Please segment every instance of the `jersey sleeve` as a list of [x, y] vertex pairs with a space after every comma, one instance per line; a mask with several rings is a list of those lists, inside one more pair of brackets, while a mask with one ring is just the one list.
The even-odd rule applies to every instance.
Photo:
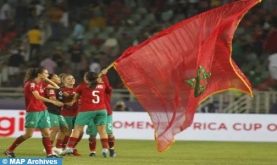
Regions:
[[107, 77], [104, 73], [104, 75], [102, 77], [106, 87], [105, 92], [109, 94], [112, 92], [112, 87], [111, 87]]
[[46, 90], [45, 91], [47, 96], [50, 97], [56, 97], [56, 93], [54, 89], [48, 89]]
[[36, 88], [36, 83], [32, 82], [31, 82], [27, 85], [29, 85], [30, 92], [37, 91], [38, 91], [37, 86]]
[[76, 89], [76, 93], [80, 94], [81, 96], [82, 92], [83, 85], [78, 85]]

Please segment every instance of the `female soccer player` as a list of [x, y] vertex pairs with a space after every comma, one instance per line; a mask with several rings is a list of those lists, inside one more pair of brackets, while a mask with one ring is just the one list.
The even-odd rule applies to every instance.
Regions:
[[[102, 77], [104, 82], [106, 86], [105, 103], [107, 110], [107, 115], [108, 113], [107, 119], [106, 132], [107, 130], [108, 137], [109, 151], [110, 157], [115, 157], [116, 155], [114, 151], [114, 143], [113, 126], [112, 109], [110, 105], [112, 89], [106, 76], [107, 75], [103, 75]], [[96, 137], [97, 133], [96, 124], [95, 126], [94, 122], [90, 122], [90, 123], [87, 128], [86, 132], [89, 136], [90, 134], [89, 141], [89, 147], [91, 152], [89, 156], [91, 157], [95, 157], [96, 151]]]
[[[9, 157], [15, 157], [14, 150], [19, 145], [24, 141], [32, 136], [36, 128], [39, 128], [42, 134], [42, 141], [45, 148], [46, 152], [48, 158], [53, 158], [58, 156], [52, 155], [52, 148], [50, 140], [50, 130], [49, 132], [50, 124], [50, 120], [47, 108], [44, 104], [44, 102], [51, 103], [58, 106], [62, 106], [63, 103], [55, 100], [51, 100], [44, 97], [44, 88], [60, 89], [60, 87], [56, 84], [47, 78], [48, 76], [48, 72], [46, 69], [38, 68], [32, 68], [28, 70], [24, 79], [25, 87], [24, 85], [25, 101], [25, 107], [27, 112], [25, 118], [25, 134], [17, 138], [12, 144], [12, 145], [3, 153]], [[47, 83], [42, 82], [42, 80], [46, 81]]]
[[[62, 110], [62, 117], [63, 115], [67, 123], [69, 129], [68, 129], [67, 133], [66, 133], [62, 143], [62, 148], [65, 148], [74, 127], [75, 120], [78, 113], [78, 102], [76, 102], [73, 104], [71, 104], [75, 91], [76, 93], [76, 88], [74, 88], [75, 80], [73, 76], [69, 74], [65, 74], [62, 76], [63, 82], [62, 80], [63, 86], [61, 89], [63, 91], [64, 101], [65, 105]], [[81, 132], [78, 138], [77, 142], [74, 147], [73, 154], [76, 156], [80, 156], [80, 155], [75, 147], [80, 140], [82, 139], [83, 133], [84, 132]]]
[[[100, 135], [101, 140], [103, 149], [102, 154], [103, 157], [107, 157], [108, 151], [108, 136], [106, 130], [107, 116], [107, 112], [105, 102], [105, 98], [106, 88], [105, 84], [101, 82], [101, 78], [98, 78], [98, 74], [94, 72], [87, 72], [84, 77], [85, 84], [82, 84], [77, 87], [76, 93], [73, 100], [77, 100], [78, 97], [81, 96], [81, 107], [77, 116], [73, 133], [72, 133], [66, 148], [61, 155], [69, 154], [67, 153], [73, 153], [73, 147], [77, 140], [80, 134], [83, 130], [84, 126], [89, 124], [92, 119], [97, 127], [97, 130]], [[106, 74], [107, 72], [105, 69], [102, 74]]]
[[[61, 114], [61, 107], [55, 105], [50, 103], [45, 103], [45, 104], [47, 107], [49, 114], [51, 126], [50, 138], [52, 146], [58, 132], [60, 131], [61, 135], [58, 137], [57, 138], [56, 147], [54, 147], [52, 148], [53, 152], [54, 152], [59, 155], [62, 151], [62, 147], [61, 145], [64, 138], [64, 136], [68, 130], [68, 127], [66, 122], [64, 118]], [[45, 96], [51, 100], [54, 100], [63, 101], [63, 91], [62, 93], [61, 89], [45, 89]], [[55, 74], [50, 74], [49, 77], [50, 80], [57, 84], [61, 84], [61, 79]]]

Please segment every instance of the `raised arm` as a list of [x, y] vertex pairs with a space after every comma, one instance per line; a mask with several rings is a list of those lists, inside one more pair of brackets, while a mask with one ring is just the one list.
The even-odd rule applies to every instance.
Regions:
[[58, 106], [63, 106], [63, 103], [56, 100], [51, 100], [41, 96], [40, 95], [38, 92], [39, 91], [32, 91], [32, 93], [35, 97], [37, 100], [42, 100], [40, 101], [51, 103]]
[[42, 79], [44, 80], [49, 84], [45, 87], [47, 88], [54, 89], [60, 89], [60, 87], [55, 83], [49, 79], [47, 78]]

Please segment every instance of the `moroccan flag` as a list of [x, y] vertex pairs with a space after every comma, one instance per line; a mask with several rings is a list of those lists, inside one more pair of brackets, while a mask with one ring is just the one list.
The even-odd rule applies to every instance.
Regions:
[[252, 96], [251, 85], [243, 74], [231, 58], [231, 47], [233, 34], [244, 14], [252, 7], [260, 1], [258, 0], [242, 0], [206, 12], [186, 20], [166, 29], [137, 46], [127, 49], [120, 58], [115, 61], [114, 66], [125, 84], [138, 100], [148, 113], [155, 127], [155, 138], [157, 146], [157, 150], [161, 152], [167, 150], [174, 141], [174, 135], [184, 130], [192, 124], [197, 105], [211, 95], [220, 92], [231, 89], [239, 90]]

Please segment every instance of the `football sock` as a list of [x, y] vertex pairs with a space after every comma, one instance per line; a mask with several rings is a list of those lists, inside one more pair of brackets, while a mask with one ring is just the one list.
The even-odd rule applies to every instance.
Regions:
[[62, 143], [62, 148], [64, 148], [65, 149], [67, 144], [70, 137], [71, 136], [65, 136]]
[[108, 149], [108, 139], [106, 137], [105, 139], [101, 139], [101, 141], [103, 149]]
[[89, 141], [89, 145], [90, 151], [95, 153], [96, 147], [96, 138], [91, 138], [90, 136]]
[[24, 141], [26, 140], [23, 136], [19, 136], [12, 144], [8, 149], [8, 152], [13, 152], [16, 147]]
[[78, 139], [79, 138], [70, 137], [67, 145], [68, 148], [74, 148], [75, 144]]
[[51, 155], [52, 153], [52, 147], [51, 142], [49, 137], [42, 137], [42, 142], [45, 148], [46, 152], [47, 155]]
[[114, 135], [112, 138], [108, 138], [109, 149], [113, 149], [114, 147], [115, 140]]

